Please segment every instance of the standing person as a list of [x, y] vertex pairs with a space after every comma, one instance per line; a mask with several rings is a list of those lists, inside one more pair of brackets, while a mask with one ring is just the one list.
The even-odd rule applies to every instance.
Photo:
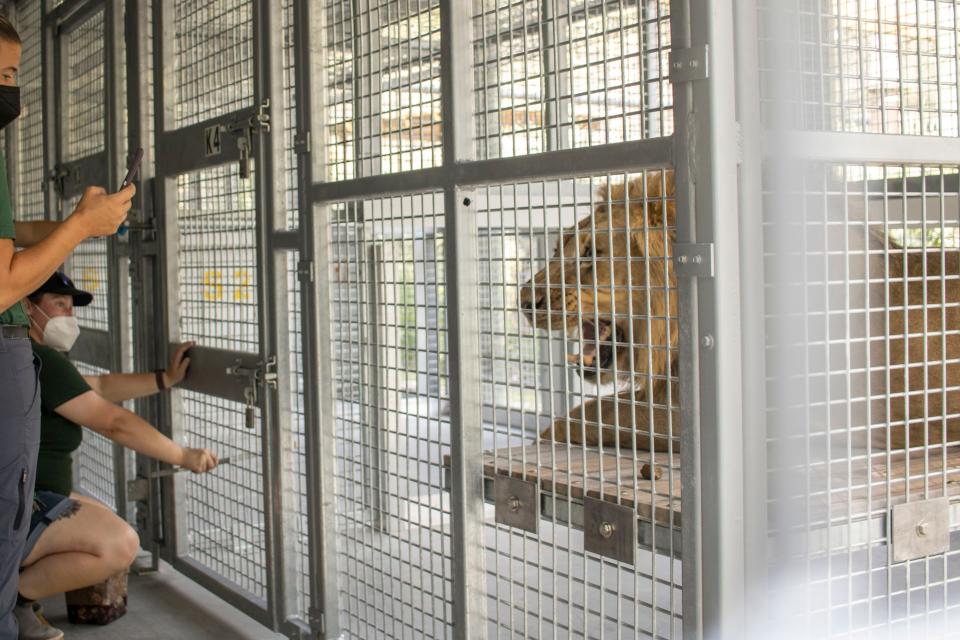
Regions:
[[[0, 154], [0, 444], [0, 604], [0, 640], [16, 640], [18, 633], [16, 621], [12, 613], [17, 597], [19, 567], [29, 525], [39, 436], [39, 361], [34, 358], [28, 336], [29, 322], [19, 300], [41, 286], [83, 239], [113, 234], [126, 217], [135, 190], [133, 186], [110, 196], [100, 187], [88, 187], [73, 213], [62, 223], [14, 223], [4, 160]], [[17, 82], [21, 51], [19, 35], [7, 18], [0, 16], [0, 129], [11, 123], [20, 114], [20, 97]], [[16, 252], [15, 242], [25, 250]]]

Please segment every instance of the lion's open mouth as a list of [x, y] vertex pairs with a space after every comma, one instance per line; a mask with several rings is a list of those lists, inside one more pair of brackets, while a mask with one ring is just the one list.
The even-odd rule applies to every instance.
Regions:
[[583, 322], [580, 327], [581, 350], [579, 354], [569, 356], [569, 360], [575, 364], [582, 364], [586, 373], [594, 375], [603, 370], [610, 370], [616, 357], [615, 343], [623, 344], [623, 338], [619, 329], [616, 324], [603, 320], [598, 320], [596, 324], [588, 321]]

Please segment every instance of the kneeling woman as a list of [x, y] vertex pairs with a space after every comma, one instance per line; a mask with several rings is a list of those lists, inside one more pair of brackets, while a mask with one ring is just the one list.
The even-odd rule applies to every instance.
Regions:
[[[136, 452], [200, 473], [213, 469], [218, 463], [218, 457], [207, 449], [182, 447], [162, 434], [138, 416], [115, 403], [152, 394], [182, 381], [190, 362], [185, 353], [193, 343], [185, 343], [178, 348], [167, 370], [154, 373], [110, 374], [99, 376], [83, 376], [62, 352], [70, 349], [79, 333], [73, 313], [74, 306], [83, 306], [92, 302], [92, 295], [75, 287], [63, 273], [57, 272], [24, 302], [31, 324], [30, 334], [35, 354], [41, 359], [41, 439], [35, 490], [52, 492], [78, 500], [79, 508], [69, 528], [72, 533], [46, 553], [69, 554], [70, 545], [96, 544], [95, 553], [114, 552], [121, 560], [98, 562], [99, 572], [82, 568], [84, 563], [63, 562], [72, 568], [56, 577], [50, 573], [30, 569], [42, 565], [34, 558], [44, 551], [41, 538], [31, 557], [27, 557], [21, 577], [21, 595], [28, 599], [37, 599], [55, 593], [94, 584], [117, 572], [117, 564], [128, 565], [131, 559], [129, 550], [137, 535], [121, 520], [125, 533], [115, 537], [114, 544], [102, 544], [103, 531], [90, 518], [99, 517], [104, 522], [106, 508], [73, 492], [72, 452], [78, 448], [82, 439], [82, 425]], [[76, 552], [91, 552], [77, 547]]]

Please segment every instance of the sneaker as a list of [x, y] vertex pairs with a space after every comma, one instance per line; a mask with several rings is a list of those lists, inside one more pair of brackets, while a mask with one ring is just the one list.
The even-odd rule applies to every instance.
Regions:
[[19, 631], [18, 640], [62, 640], [64, 636], [63, 632], [49, 624], [42, 612], [40, 602], [27, 602], [16, 606], [13, 611], [19, 625]]

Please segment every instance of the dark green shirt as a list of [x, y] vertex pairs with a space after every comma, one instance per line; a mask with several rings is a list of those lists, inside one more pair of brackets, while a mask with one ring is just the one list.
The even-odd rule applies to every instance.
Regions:
[[[0, 153], [0, 238], [7, 239], [15, 239], [15, 231], [12, 206], [6, 172], [6, 165], [4, 157]], [[15, 305], [0, 313], [0, 324], [29, 326], [29, 320], [22, 306], [22, 302], [18, 301]]]
[[69, 496], [73, 485], [72, 462], [72, 452], [80, 446], [82, 439], [82, 427], [55, 412], [61, 405], [91, 390], [84, 378], [64, 354], [53, 349], [33, 342], [33, 350], [41, 362], [40, 380], [41, 388], [41, 436], [36, 479], [36, 489], [50, 491]]

